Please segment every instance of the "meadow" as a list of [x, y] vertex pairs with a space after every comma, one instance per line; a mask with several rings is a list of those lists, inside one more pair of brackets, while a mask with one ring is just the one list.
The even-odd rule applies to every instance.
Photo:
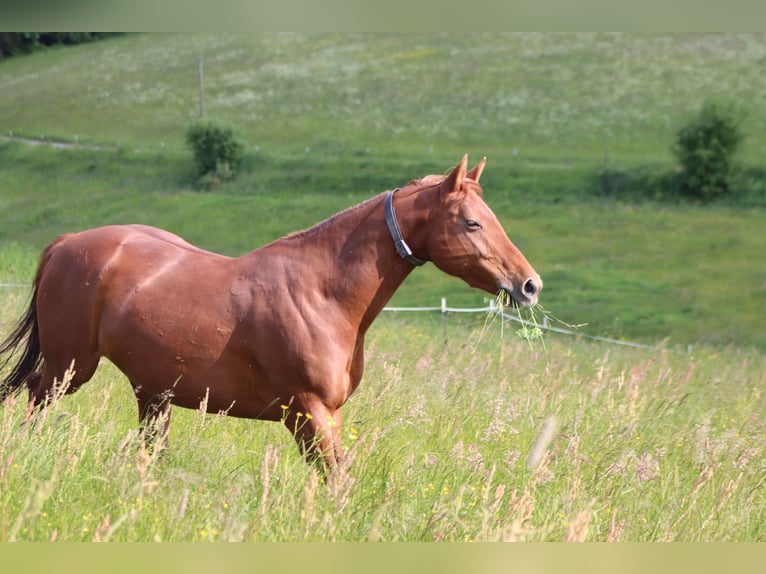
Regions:
[[[142, 222], [166, 228], [207, 249], [236, 256], [417, 176], [447, 171], [468, 151], [473, 161], [489, 157], [483, 180], [487, 200], [513, 239], [545, 278], [545, 306], [568, 323], [587, 324], [584, 333], [647, 342], [667, 340], [673, 345], [718, 344], [766, 348], [766, 335], [759, 325], [766, 289], [766, 272], [761, 263], [765, 195], [760, 160], [766, 147], [761, 109], [766, 87], [758, 66], [766, 54], [761, 34], [426, 34], [416, 38], [395, 34], [267, 34], [263, 35], [137, 34], [5, 60], [0, 65], [0, 135], [66, 142], [73, 150], [0, 141], [0, 242], [29, 252], [31, 259], [59, 233], [110, 223]], [[678, 127], [708, 99], [728, 101], [744, 110], [747, 136], [741, 154], [742, 173], [734, 197], [710, 206], [651, 200], [657, 174], [674, 171], [669, 146]], [[205, 117], [236, 126], [246, 146], [245, 162], [236, 182], [203, 194], [198, 188], [183, 131], [199, 114], [197, 74], [199, 56], [203, 56]], [[454, 305], [479, 306], [486, 297], [428, 267], [413, 275], [396, 297], [396, 305], [437, 305], [442, 296]], [[608, 185], [599, 176], [606, 171], [621, 177]]]
[[[401, 36], [332, 34], [206, 35], [125, 35], [97, 44], [52, 50], [0, 62], [0, 135], [67, 143], [64, 148], [0, 139], [0, 283], [29, 284], [42, 247], [59, 233], [110, 223], [140, 222], [164, 227], [205, 248], [235, 256], [423, 174], [442, 173], [469, 151], [473, 162], [489, 157], [482, 181], [487, 202], [546, 282], [541, 303], [558, 319], [581, 326], [578, 332], [642, 342], [651, 348], [637, 349], [548, 333], [541, 339], [523, 341], [516, 324], [487, 323], [487, 316], [384, 313], [369, 331], [366, 378], [344, 409], [343, 437], [348, 454], [342, 473], [325, 485], [304, 461], [282, 425], [174, 409], [168, 450], [149, 454], [137, 437], [137, 410], [127, 381], [108, 361], [78, 394], [61, 398], [28, 423], [22, 394], [0, 409], [0, 541], [382, 540], [387, 541], [762, 541], [764, 524], [766, 331], [762, 328], [766, 273], [763, 263], [764, 207], [760, 161], [766, 146], [761, 106], [766, 89], [759, 66], [766, 54], [763, 35], [518, 34]], [[674, 130], [708, 97], [730, 100], [749, 109], [741, 183], [733, 198], [704, 206], [632, 194], [630, 177], [620, 194], [608, 193], [599, 177], [606, 168], [630, 175], [673, 171], [669, 148]], [[197, 63], [204, 55], [206, 115], [237, 126], [248, 148], [238, 180], [210, 191], [199, 190], [182, 133], [198, 113]], [[391, 305], [437, 305], [444, 295], [453, 306], [480, 306], [489, 298], [426, 266], [408, 278]], [[0, 287], [0, 333], [5, 336], [27, 302], [28, 288]]]
[[432, 151], [494, 155], [545, 158], [559, 166], [572, 158], [612, 156], [665, 158], [668, 146], [657, 145], [706, 99], [722, 98], [740, 103], [752, 112], [748, 122], [750, 139], [746, 153], [755, 159], [766, 144], [761, 113], [766, 85], [758, 66], [766, 55], [763, 34], [535, 34], [531, 33], [397, 34], [151, 34], [129, 35], [97, 43], [57, 49], [4, 61], [0, 69], [0, 116], [4, 133], [104, 144], [182, 146], [184, 127], [199, 115], [198, 60], [203, 57], [205, 114], [240, 127], [251, 146], [300, 150], [329, 146], [358, 152], [402, 150], [412, 157]]
[[[764, 360], [760, 354], [704, 348], [692, 354], [617, 348], [550, 338], [530, 346], [516, 337], [508, 326], [483, 332], [484, 317], [451, 318], [444, 331], [437, 320], [412, 321], [395, 314], [384, 314], [372, 330], [366, 379], [344, 409], [343, 441], [348, 453], [341, 472], [326, 485], [302, 459], [288, 431], [280, 424], [234, 419], [180, 408], [173, 411], [169, 449], [158, 454], [146, 452], [136, 435], [136, 407], [125, 378], [108, 363], [77, 394], [62, 398], [26, 425], [24, 397], [5, 405], [0, 416], [0, 540], [57, 540], [170, 541], [239, 540], [258, 541], [557, 541], [756, 541], [764, 538]], [[554, 431], [535, 462], [529, 459], [548, 420], [556, 421]]]
[[[583, 325], [582, 334], [622, 338], [649, 344], [664, 340], [682, 348], [700, 343], [766, 348], [766, 331], [760, 328], [766, 292], [766, 269], [762, 264], [764, 210], [758, 207], [673, 205], [625, 202], [566, 193], [557, 185], [574, 186], [587, 180], [587, 174], [537, 175], [537, 188], [526, 189], [527, 171], [518, 176], [490, 160], [482, 178], [487, 200], [513, 240], [540, 273], [545, 283], [544, 306], [563, 321]], [[204, 193], [194, 188], [189, 154], [38, 148], [15, 142], [0, 142], [0, 203], [2, 223], [0, 241], [10, 253], [25, 253], [13, 267], [5, 267], [0, 282], [30, 283], [41, 249], [60, 233], [113, 223], [145, 223], [168, 229], [207, 249], [238, 256], [296, 229], [305, 228], [376, 193], [405, 184], [410, 178], [443, 171], [454, 163], [452, 156], [421, 162], [397, 158], [341, 160], [333, 154], [258, 155], [233, 186]], [[452, 306], [485, 306], [490, 295], [473, 290], [429, 265], [412, 274], [394, 297], [392, 306], [435, 306], [444, 296]]]

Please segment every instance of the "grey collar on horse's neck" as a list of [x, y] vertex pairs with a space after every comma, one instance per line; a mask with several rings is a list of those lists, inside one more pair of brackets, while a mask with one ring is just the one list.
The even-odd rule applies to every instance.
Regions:
[[396, 218], [396, 214], [392, 202], [394, 193], [399, 190], [397, 188], [387, 193], [385, 200], [385, 217], [387, 225], [397, 251], [400, 256], [414, 266], [423, 266], [427, 261], [418, 258], [413, 255], [411, 250], [403, 238]]

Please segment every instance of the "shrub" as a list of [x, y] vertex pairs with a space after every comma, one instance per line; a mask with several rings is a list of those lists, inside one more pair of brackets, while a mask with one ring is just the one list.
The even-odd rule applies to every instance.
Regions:
[[207, 187], [215, 187], [217, 183], [234, 179], [237, 167], [242, 158], [244, 146], [237, 138], [233, 129], [210, 121], [200, 121], [188, 127], [186, 134], [186, 142], [192, 149], [197, 167], [198, 174]]
[[733, 170], [732, 158], [743, 140], [743, 134], [741, 129], [742, 115], [729, 106], [713, 102], [706, 102], [698, 114], [679, 130], [672, 150], [681, 165], [681, 193], [704, 200], [710, 200], [725, 194], [731, 190], [731, 181]]

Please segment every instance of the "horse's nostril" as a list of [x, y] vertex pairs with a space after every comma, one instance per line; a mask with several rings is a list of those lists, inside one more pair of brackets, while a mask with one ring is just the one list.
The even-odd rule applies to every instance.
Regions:
[[524, 283], [523, 287], [523, 291], [525, 295], [529, 296], [533, 296], [539, 291], [537, 283], [531, 278]]

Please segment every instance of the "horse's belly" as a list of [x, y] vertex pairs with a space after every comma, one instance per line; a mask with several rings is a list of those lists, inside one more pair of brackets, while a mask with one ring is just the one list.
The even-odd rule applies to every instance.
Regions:
[[187, 348], [182, 349], [172, 346], [165, 346], [149, 337], [143, 345], [139, 337], [134, 337], [132, 341], [116, 348], [107, 356], [128, 378], [134, 387], [141, 387], [144, 392], [169, 398], [172, 404], [191, 409], [201, 409], [211, 413], [224, 413], [234, 416], [250, 418], [278, 418], [279, 398], [272, 393], [258, 366], [244, 357], [235, 355], [224, 350], [215, 357], [210, 353], [198, 354]]
[[277, 401], [249, 348], [248, 341], [238, 332], [236, 323], [223, 308], [217, 308], [214, 297], [203, 307], [200, 302], [194, 302], [184, 309], [174, 309], [172, 304], [150, 310], [139, 295], [128, 304], [118, 309], [107, 309], [102, 319], [102, 353], [126, 375], [134, 386], [138, 386], [152, 394], [166, 394], [173, 404], [192, 409], [204, 408], [208, 412], [226, 412], [231, 415], [252, 418], [273, 418], [279, 414], [271, 408]]

